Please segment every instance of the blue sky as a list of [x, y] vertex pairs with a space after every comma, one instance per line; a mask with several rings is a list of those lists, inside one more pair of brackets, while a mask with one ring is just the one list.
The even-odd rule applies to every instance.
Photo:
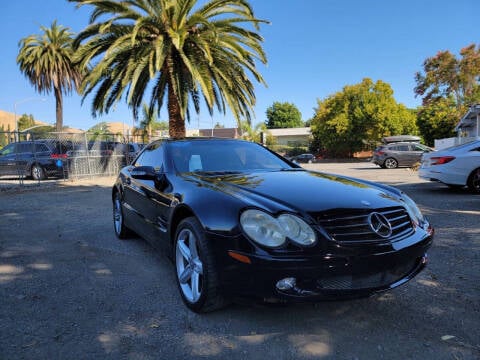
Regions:
[[[261, 33], [265, 40], [264, 47], [268, 57], [268, 65], [258, 65], [269, 87], [256, 86], [257, 103], [254, 123], [265, 121], [265, 110], [276, 101], [293, 103], [298, 107], [305, 121], [313, 116], [317, 101], [341, 90], [344, 86], [359, 83], [365, 77], [390, 83], [395, 99], [408, 107], [417, 107], [421, 102], [413, 93], [415, 72], [422, 70], [422, 61], [442, 50], [448, 50], [457, 55], [461, 48], [473, 43], [480, 44], [480, 29], [478, 18], [480, 11], [480, 1], [473, 0], [251, 0], [256, 16], [272, 23], [261, 27]], [[16, 103], [17, 114], [33, 114], [36, 119], [50, 123], [55, 122], [55, 103], [53, 94], [47, 95], [37, 94], [27, 80], [20, 72], [16, 63], [19, 40], [31, 34], [39, 34], [41, 25], [49, 27], [54, 20], [77, 33], [87, 25], [90, 10], [87, 6], [77, 10], [74, 4], [61, 0], [17, 0], [0, 2], [2, 21], [0, 27], [2, 49], [0, 57], [0, 110], [13, 112]], [[105, 116], [92, 118], [90, 108], [91, 98], [87, 98], [82, 106], [78, 94], [73, 94], [64, 98], [64, 124], [72, 127], [87, 129], [100, 121], [116, 121], [132, 124], [131, 112], [123, 102]], [[187, 128], [211, 127], [212, 117], [204, 111], [193, 119]], [[236, 123], [228, 111], [225, 117], [215, 112], [213, 122], [219, 122], [230, 128]], [[167, 120], [166, 112], [162, 110], [161, 119]]]

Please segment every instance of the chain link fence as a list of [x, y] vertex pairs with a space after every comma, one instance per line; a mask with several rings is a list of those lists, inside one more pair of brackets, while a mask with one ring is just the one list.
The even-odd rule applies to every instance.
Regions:
[[106, 176], [116, 175], [122, 167], [131, 163], [143, 145], [142, 139], [131, 136], [127, 137], [118, 135], [94, 133], [90, 132], [74, 133], [60, 133], [6, 132], [0, 132], [0, 183], [7, 184], [17, 183], [24, 184], [24, 180], [34, 180], [40, 184], [49, 179], [73, 179], [85, 177]]

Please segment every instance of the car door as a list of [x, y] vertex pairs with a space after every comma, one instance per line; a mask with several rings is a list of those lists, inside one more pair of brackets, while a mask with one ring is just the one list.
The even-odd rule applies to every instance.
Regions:
[[14, 152], [7, 157], [7, 171], [9, 175], [24, 176], [29, 176], [29, 169], [28, 164], [32, 162], [33, 156], [33, 142], [19, 142], [15, 144]]
[[429, 152], [428, 148], [425, 147], [418, 144], [411, 144], [411, 155], [409, 161], [410, 159], [411, 165], [412, 165], [421, 161], [422, 156], [425, 152]]
[[394, 156], [397, 160], [398, 161], [398, 165], [401, 166], [410, 165], [412, 160], [410, 148], [411, 147], [407, 144], [399, 144], [393, 147], [394, 151]]
[[15, 162], [16, 147], [17, 143], [11, 143], [3, 148], [0, 153], [0, 175], [17, 175], [16, 169]]
[[[129, 204], [134, 210], [139, 220], [143, 225], [141, 229], [136, 229], [141, 235], [152, 243], [152, 245], [162, 247], [168, 246], [167, 235], [167, 227], [170, 214], [170, 206], [174, 200], [171, 189], [165, 189], [159, 188], [154, 180], [138, 179], [130, 177], [124, 191], [125, 202]], [[159, 174], [164, 170], [165, 150], [162, 142], [150, 144], [135, 161], [130, 169], [141, 166], [148, 166], [153, 167]]]

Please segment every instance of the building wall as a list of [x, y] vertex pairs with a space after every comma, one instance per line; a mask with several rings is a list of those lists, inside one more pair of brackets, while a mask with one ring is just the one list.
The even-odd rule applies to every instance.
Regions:
[[308, 144], [311, 140], [311, 129], [308, 127], [301, 128], [293, 128], [277, 129], [273, 129], [267, 130], [276, 140], [278, 145], [290, 145], [293, 143]]
[[280, 136], [276, 137], [277, 143], [279, 145], [289, 145], [292, 143], [297, 143], [306, 144], [310, 141], [308, 136], [300, 135], [290, 135], [288, 136]]

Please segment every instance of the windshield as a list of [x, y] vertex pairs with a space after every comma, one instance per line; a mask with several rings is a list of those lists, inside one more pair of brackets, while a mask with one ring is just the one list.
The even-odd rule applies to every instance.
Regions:
[[186, 140], [182, 141], [170, 142], [168, 150], [168, 156], [172, 157], [175, 169], [179, 172], [212, 172], [217, 173], [240, 172], [258, 170], [278, 170], [291, 169], [292, 167], [279, 157], [259, 145], [255, 143], [245, 141], [219, 140]]

